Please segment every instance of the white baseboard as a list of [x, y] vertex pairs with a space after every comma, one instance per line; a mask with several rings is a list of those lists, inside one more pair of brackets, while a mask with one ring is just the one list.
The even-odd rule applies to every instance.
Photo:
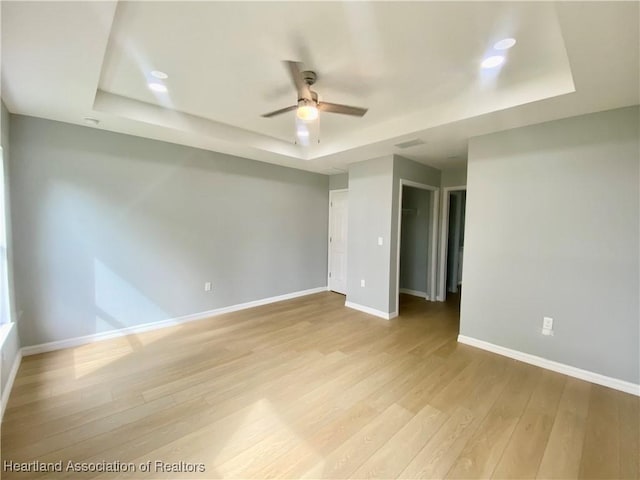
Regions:
[[352, 302], [346, 300], [345, 306], [356, 310], [388, 320], [394, 318], [398, 316], [397, 312], [393, 312], [389, 313], [385, 312], [369, 307]]
[[9, 398], [22, 358], [22, 351], [23, 350], [19, 349], [15, 358], [10, 372], [6, 383], [3, 388], [1, 401], [0, 408], [0, 422], [3, 417]]
[[600, 374], [557, 362], [533, 355], [493, 344], [485, 341], [462, 335], [458, 335], [458, 342], [482, 349], [533, 365], [563, 374], [583, 380], [635, 395], [640, 397], [640, 385]]
[[73, 347], [128, 335], [142, 333], [148, 331], [160, 329], [209, 318], [219, 315], [304, 296], [326, 291], [328, 287], [324, 286], [315, 288], [243, 303], [165, 320], [128, 327], [121, 329], [98, 333], [89, 335], [24, 347], [22, 349], [22, 354], [26, 356]]
[[423, 292], [404, 288], [400, 288], [398, 292], [402, 293], [422, 298], [427, 299], [428, 299], [428, 296], [426, 292]]

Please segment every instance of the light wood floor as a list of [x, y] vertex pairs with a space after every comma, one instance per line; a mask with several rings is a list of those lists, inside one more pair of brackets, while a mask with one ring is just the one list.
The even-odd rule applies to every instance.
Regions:
[[639, 398], [457, 344], [458, 308], [455, 298], [446, 304], [431, 304], [413, 297], [402, 297], [401, 317], [389, 322], [345, 308], [343, 295], [323, 293], [170, 328], [23, 359], [2, 425], [2, 460], [54, 462], [134, 462], [135, 466], [150, 461], [205, 463], [206, 472], [189, 474], [153, 472], [129, 474], [61, 473], [4, 473], [2, 478], [302, 478], [578, 478], [639, 478]]

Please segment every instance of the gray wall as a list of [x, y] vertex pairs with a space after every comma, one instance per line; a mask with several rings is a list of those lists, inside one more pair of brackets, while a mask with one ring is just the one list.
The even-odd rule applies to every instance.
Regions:
[[329, 189], [331, 190], [348, 189], [348, 185], [349, 177], [348, 173], [332, 175], [329, 178]]
[[[349, 165], [349, 203], [347, 253], [347, 301], [372, 308], [384, 312], [389, 312], [390, 265], [389, 260], [390, 250], [393, 160], [391, 155]], [[378, 237], [383, 237], [383, 246], [377, 245]], [[359, 286], [362, 279], [367, 283], [365, 287]]]
[[427, 293], [427, 267], [431, 210], [429, 191], [405, 186], [402, 196], [402, 215], [400, 244], [401, 242], [400, 261], [400, 288]]
[[[11, 229], [10, 212], [10, 191], [8, 179], [9, 178], [10, 150], [9, 140], [10, 124], [10, 116], [3, 102], [0, 102], [1, 115], [0, 119], [1, 141], [3, 152], [5, 172], [5, 202], [7, 225], [7, 249], [8, 253], [9, 295], [11, 299], [13, 292], [13, 285], [12, 270], [13, 266], [12, 257]], [[7, 335], [4, 341], [0, 343], [1, 370], [0, 373], [0, 392], [4, 392], [7, 381], [11, 370], [19, 352], [20, 344], [17, 330], [14, 325]], [[16, 320], [14, 305], [10, 302], [9, 309], [9, 314], [12, 320]]]
[[[469, 151], [465, 252], [461, 314], [461, 334], [587, 370], [638, 384], [640, 380], [639, 317], [639, 263], [640, 183], [639, 108], [630, 107], [531, 126], [471, 139]], [[540, 334], [543, 316], [554, 317], [555, 336], [549, 337]]]
[[441, 185], [443, 188], [448, 187], [464, 186], [467, 182], [467, 165], [460, 167], [447, 168], [442, 170], [441, 181]]
[[[191, 148], [40, 119], [13, 116], [11, 132], [11, 181], [13, 189], [15, 277], [18, 310], [24, 311], [18, 328], [24, 345], [32, 345], [161, 320], [326, 285], [329, 177]], [[213, 282], [213, 293], [204, 292], [205, 281]]]
[[397, 268], [398, 256], [398, 221], [400, 182], [401, 179], [408, 180], [430, 186], [439, 187], [441, 182], [441, 174], [440, 170], [413, 161], [397, 155], [393, 155], [393, 181], [391, 215], [391, 244], [389, 261], [390, 263], [390, 287], [388, 292], [390, 312], [397, 312], [396, 299]]

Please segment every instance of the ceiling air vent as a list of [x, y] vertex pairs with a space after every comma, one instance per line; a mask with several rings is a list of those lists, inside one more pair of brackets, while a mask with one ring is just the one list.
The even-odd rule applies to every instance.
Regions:
[[424, 140], [418, 139], [414, 139], [408, 141], [397, 144], [394, 146], [399, 148], [404, 149], [415, 146], [425, 144]]

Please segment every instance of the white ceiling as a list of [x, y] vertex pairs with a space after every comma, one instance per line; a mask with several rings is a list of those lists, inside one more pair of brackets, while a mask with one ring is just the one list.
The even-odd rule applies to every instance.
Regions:
[[[86, 116], [101, 119], [99, 128], [199, 147], [307, 170], [331, 173], [346, 169], [348, 163], [395, 152], [441, 169], [462, 164], [466, 158], [467, 140], [471, 136], [543, 121], [639, 103], [639, 2], [552, 3], [548, 2], [201, 2], [2, 2], [2, 94], [10, 112], [82, 124]], [[362, 119], [321, 112], [319, 144], [306, 148], [294, 144], [295, 112], [266, 120], [260, 114], [296, 103], [296, 95], [282, 60], [296, 60], [319, 74], [315, 89], [322, 100], [370, 108]], [[502, 68], [490, 71], [480, 69], [480, 61], [491, 53], [492, 43], [507, 36], [519, 40]], [[167, 94], [155, 94], [146, 87], [151, 69], [169, 73]], [[425, 144], [401, 150], [393, 145], [418, 138]]]

